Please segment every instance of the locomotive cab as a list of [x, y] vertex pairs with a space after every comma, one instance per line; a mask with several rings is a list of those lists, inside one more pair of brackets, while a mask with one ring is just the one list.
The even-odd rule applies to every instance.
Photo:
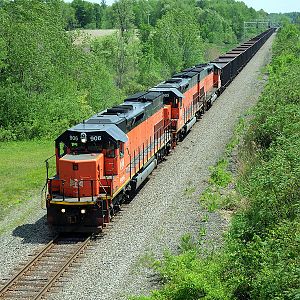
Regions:
[[183, 103], [183, 99], [185, 98], [184, 94], [182, 94], [176, 86], [169, 83], [163, 83], [154, 88], [153, 88], [149, 91], [162, 92], [163, 92], [165, 97], [164, 98], [164, 104], [170, 106], [170, 116], [171, 126], [172, 130], [176, 132], [178, 129], [178, 125], [179, 127], [178, 121], [180, 118], [182, 113]]
[[221, 87], [221, 71], [222, 69], [216, 64], [212, 64], [214, 68], [213, 69], [213, 87], [219, 90]]
[[102, 131], [91, 131], [86, 124], [83, 133], [83, 128], [77, 125], [64, 133], [56, 140], [56, 173], [54, 177], [48, 179], [47, 213], [48, 223], [60, 231], [69, 231], [69, 227], [72, 231], [88, 231], [88, 226], [93, 231], [105, 223], [105, 219], [109, 218], [109, 200], [113, 192], [114, 175], [119, 174], [120, 162], [124, 155], [124, 146], [127, 139], [126, 135], [114, 125], [104, 126]]

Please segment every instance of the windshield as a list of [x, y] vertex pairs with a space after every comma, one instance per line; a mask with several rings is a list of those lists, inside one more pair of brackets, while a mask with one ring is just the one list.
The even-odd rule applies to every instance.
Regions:
[[99, 144], [99, 141], [95, 142], [90, 142], [90, 141], [86, 143], [78, 142], [73, 142], [69, 145], [68, 149], [68, 153], [75, 155], [81, 154], [92, 153], [103, 153], [107, 157], [111, 157], [111, 158], [115, 157], [115, 145], [111, 142], [100, 142]]
[[103, 149], [103, 147], [102, 143], [89, 142], [87, 143], [75, 142], [77, 143], [71, 143], [69, 148], [71, 154], [75, 154], [94, 153], [101, 153]]

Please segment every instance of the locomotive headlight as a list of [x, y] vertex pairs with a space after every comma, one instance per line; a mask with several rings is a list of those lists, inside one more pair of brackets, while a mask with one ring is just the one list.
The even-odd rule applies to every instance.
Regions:
[[86, 210], [85, 209], [81, 209], [81, 214], [85, 214], [86, 212]]
[[80, 135], [81, 139], [82, 144], [83, 143], [86, 143], [87, 141], [87, 137], [86, 133], [81, 133], [81, 137]]
[[63, 213], [67, 212], [66, 211], [65, 208], [62, 208], [61, 211]]

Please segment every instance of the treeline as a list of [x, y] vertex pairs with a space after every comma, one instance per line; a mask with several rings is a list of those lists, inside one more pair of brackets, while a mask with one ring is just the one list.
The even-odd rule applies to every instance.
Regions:
[[[280, 13], [272, 13], [268, 14], [262, 10], [256, 12], [253, 8], [249, 8], [242, 2], [237, 2], [229, 0], [219, 0], [215, 1], [205, 0], [200, 0], [196, 2], [187, 0], [181, 2], [183, 6], [192, 5], [202, 10], [201, 19], [204, 25], [208, 19], [214, 25], [213, 32], [221, 32], [224, 30], [232, 29], [236, 37], [240, 39], [243, 34], [243, 22], [250, 20], [268, 19], [275, 23], [300, 23], [300, 12]], [[104, 0], [100, 4], [82, 0], [74, 0], [70, 3], [65, 3], [63, 11], [65, 22], [65, 29], [72, 30], [77, 28], [94, 29], [109, 29], [116, 28], [118, 21], [118, 4], [114, 3], [109, 7]], [[131, 6], [133, 19], [133, 26], [138, 29], [144, 24], [149, 24], [154, 27], [157, 22], [168, 9], [175, 4], [171, 0], [126, 0], [126, 6]], [[204, 34], [211, 31], [206, 27]]]
[[[99, 5], [80, 0], [75, 0], [71, 3], [66, 3], [61, 0], [18, 0], [14, 1], [0, 0], [0, 141], [40, 138], [52, 138], [70, 126], [82, 120], [93, 113], [119, 102], [129, 94], [149, 88], [179, 70], [214, 57], [207, 57], [207, 50], [214, 46], [211, 56], [216, 56], [220, 54], [218, 47], [230, 48], [243, 36], [242, 25], [244, 20], [261, 16], [266, 13], [248, 8], [244, 3], [231, 0], [206, 1], [186, 0], [119, 0], [109, 7], [104, 2]], [[89, 27], [92, 23], [104, 28], [109, 19], [110, 27], [119, 28], [118, 34], [91, 40], [74, 30], [70, 31], [65, 29]]]
[[66, 128], [91, 114], [95, 108], [100, 109], [108, 102], [118, 101], [119, 97], [111, 74], [104, 67], [101, 61], [92, 53], [85, 52], [83, 45], [78, 46], [74, 45], [75, 36], [67, 34], [63, 27], [62, 8], [60, 1], [49, 1], [45, 2], [36, 0], [20, 0], [5, 3], [0, 9], [0, 121], [0, 140], [16, 140], [46, 137], [51, 138]]
[[300, 24], [300, 12], [291, 12], [289, 13], [271, 13], [268, 15], [268, 19], [275, 23], [283, 24], [287, 23]]
[[[300, 63], [300, 28], [294, 25], [287, 25], [278, 33], [273, 49], [273, 60], [268, 69], [269, 81], [261, 97], [245, 135], [243, 144], [239, 154], [240, 175], [237, 180], [235, 191], [227, 195], [214, 194], [210, 196], [213, 201], [220, 197], [219, 204], [223, 202], [224, 208], [232, 206], [236, 208], [223, 248], [214, 252], [207, 250], [201, 238], [196, 243], [186, 237], [182, 241], [180, 255], [166, 255], [165, 260], [154, 264], [160, 273], [164, 284], [162, 289], [154, 292], [148, 297], [137, 297], [133, 299], [150, 300], [195, 299], [243, 300], [247, 299], [260, 300], [279, 299], [292, 300], [299, 299], [300, 291], [299, 283], [300, 279], [299, 265], [300, 259], [300, 184], [299, 180], [300, 160], [300, 79], [298, 67]], [[232, 180], [230, 174], [226, 175], [220, 164], [213, 173], [211, 180], [215, 183], [214, 190], [216, 191]]]
[[155, 26], [165, 13], [173, 8], [184, 8], [188, 6], [192, 7], [198, 11], [198, 15], [199, 21], [202, 26], [200, 33], [203, 38], [208, 38], [210, 42], [215, 42], [220, 40], [218, 38], [224, 39], [223, 35], [224, 33], [228, 41], [233, 38], [240, 39], [243, 35], [243, 22], [252, 19], [264, 19], [268, 14], [262, 10], [256, 12], [253, 8], [249, 8], [242, 2], [237, 2], [233, 0], [219, 0], [215, 1], [205, 0], [200, 0], [196, 1], [192, 0], [177, 1], [169, 0], [129, 0], [117, 1], [110, 6], [106, 5], [105, 0], [102, 0], [101, 4], [93, 3], [82, 0], [74, 0], [70, 3], [65, 3], [64, 8], [65, 28], [69, 30], [77, 28], [96, 29], [109, 29], [118, 27], [120, 19], [119, 17], [120, 9], [126, 7], [127, 12], [130, 12], [132, 23], [135, 28], [141, 28], [144, 24]]

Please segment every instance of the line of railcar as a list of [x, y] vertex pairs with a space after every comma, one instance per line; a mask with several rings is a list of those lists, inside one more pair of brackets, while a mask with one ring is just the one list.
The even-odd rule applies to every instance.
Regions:
[[57, 231], [77, 231], [92, 232], [99, 231], [109, 222], [115, 211], [125, 201], [129, 200], [160, 161], [181, 140], [213, 102], [270, 36], [274, 32], [272, 28], [207, 64], [200, 64], [184, 70], [146, 92], [141, 92], [127, 98], [123, 103], [96, 114], [87, 120], [67, 130], [58, 137], [55, 142], [56, 174], [52, 177], [47, 177], [48, 194], [46, 198], [47, 216], [48, 224]]
[[262, 33], [248, 41], [242, 44], [221, 56], [210, 62], [216, 64], [221, 70], [222, 68], [221, 77], [222, 86], [221, 90], [224, 90], [237, 75], [262, 46], [271, 35], [275, 32], [276, 28], [271, 28], [266, 31]]

